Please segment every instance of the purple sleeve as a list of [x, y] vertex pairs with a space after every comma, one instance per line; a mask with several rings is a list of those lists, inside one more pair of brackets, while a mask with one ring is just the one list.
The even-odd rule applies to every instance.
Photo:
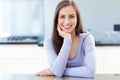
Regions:
[[84, 77], [94, 77], [96, 67], [95, 60], [95, 46], [94, 39], [92, 35], [87, 35], [84, 41], [82, 46], [84, 50], [85, 57], [84, 58], [84, 66], [78, 67], [66, 68], [64, 74], [64, 75], [69, 76]]
[[50, 68], [51, 72], [53, 72], [55, 76], [56, 74], [57, 77], [61, 77], [63, 75], [66, 68], [66, 66], [67, 62], [70, 49], [72, 41], [70, 39], [66, 38], [65, 38], [63, 42], [62, 48], [61, 49], [59, 53], [59, 55], [57, 55], [54, 49], [52, 44], [52, 40], [50, 39], [45, 40], [44, 43], [45, 54], [46, 54]]

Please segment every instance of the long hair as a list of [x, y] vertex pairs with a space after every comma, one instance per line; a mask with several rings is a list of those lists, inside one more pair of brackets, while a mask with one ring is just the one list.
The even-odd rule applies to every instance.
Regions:
[[79, 11], [74, 1], [70, 0], [62, 0], [57, 6], [55, 12], [54, 18], [53, 29], [52, 36], [53, 46], [57, 54], [58, 55], [62, 46], [63, 42], [63, 38], [61, 36], [60, 37], [58, 32], [57, 29], [58, 19], [59, 11], [63, 8], [67, 6], [72, 6], [76, 12], [77, 18], [77, 24], [75, 28], [75, 33], [78, 37], [79, 33], [83, 33], [84, 32], [83, 29], [81, 20]]

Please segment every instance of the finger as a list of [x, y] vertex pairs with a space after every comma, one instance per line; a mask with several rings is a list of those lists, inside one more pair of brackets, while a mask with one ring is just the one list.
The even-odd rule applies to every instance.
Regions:
[[63, 31], [61, 27], [61, 25], [57, 24], [57, 28], [61, 31]]
[[63, 34], [63, 32], [60, 28], [59, 26], [58, 29], [59, 34]]
[[34, 75], [39, 76], [40, 76], [45, 74], [45, 70], [41, 70], [43, 71], [38, 72]]
[[58, 32], [60, 33], [61, 31], [59, 25], [57, 27]]
[[63, 34], [62, 33], [62, 32], [59, 27], [57, 28], [58, 30], [59, 35]]
[[40, 76], [40, 72], [38, 72], [34, 74], [37, 76]]

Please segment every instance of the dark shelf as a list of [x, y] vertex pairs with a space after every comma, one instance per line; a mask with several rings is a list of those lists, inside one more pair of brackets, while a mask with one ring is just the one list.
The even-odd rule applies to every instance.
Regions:
[[97, 46], [120, 46], [120, 43], [112, 44], [114, 43], [108, 43], [110, 44], [106, 43], [108, 44], [104, 43], [100, 43], [102, 44], [94, 44]]
[[33, 36], [11, 36], [7, 37], [4, 37], [0, 38], [0, 44], [34, 44], [43, 45], [43, 37]]

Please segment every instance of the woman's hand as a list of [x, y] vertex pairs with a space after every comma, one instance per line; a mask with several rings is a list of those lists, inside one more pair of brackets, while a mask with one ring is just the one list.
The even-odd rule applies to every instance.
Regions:
[[50, 68], [47, 68], [41, 71], [36, 73], [35, 75], [38, 76], [54, 76], [54, 75], [50, 70]]
[[68, 38], [71, 39], [71, 34], [65, 32], [61, 30], [60, 25], [57, 25], [57, 29], [60, 36], [64, 38]]

